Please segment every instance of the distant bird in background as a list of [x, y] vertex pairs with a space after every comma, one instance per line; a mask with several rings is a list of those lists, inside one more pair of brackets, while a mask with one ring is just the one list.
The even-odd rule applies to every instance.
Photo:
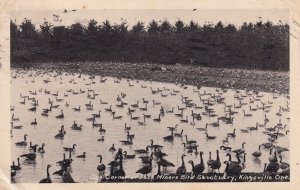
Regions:
[[194, 8], [193, 11], [196, 11], [198, 9]]
[[60, 16], [55, 14], [53, 14], [53, 21], [56, 22], [62, 22], [62, 19], [60, 19]]

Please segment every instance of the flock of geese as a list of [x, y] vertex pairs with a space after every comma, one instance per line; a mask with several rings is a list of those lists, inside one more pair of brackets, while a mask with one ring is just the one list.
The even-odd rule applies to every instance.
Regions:
[[[101, 136], [94, 141], [105, 142], [109, 127], [100, 122], [103, 117], [109, 117], [123, 126], [125, 140], [117, 139], [109, 139], [115, 141], [107, 151], [98, 154], [99, 163], [93, 169], [99, 173], [102, 180], [109, 179], [102, 176], [125, 178], [126, 174], [124, 166], [128, 160], [136, 160], [143, 165], [140, 169], [136, 169], [136, 174], [146, 177], [151, 176], [166, 176], [199, 175], [205, 173], [222, 173], [228, 176], [239, 176], [246, 167], [247, 160], [260, 159], [263, 155], [268, 156], [268, 162], [264, 163], [261, 173], [272, 175], [278, 174], [283, 175], [289, 175], [289, 164], [283, 160], [285, 153], [289, 151], [287, 147], [279, 146], [278, 142], [281, 138], [289, 136], [289, 124], [281, 121], [289, 121], [289, 95], [284, 95], [287, 101], [283, 105], [272, 104], [280, 96], [274, 93], [269, 101], [262, 101], [264, 94], [253, 90], [234, 90], [233, 97], [235, 102], [231, 104], [226, 104], [228, 89], [216, 88], [214, 92], [207, 92], [201, 88], [192, 89], [197, 101], [183, 95], [190, 87], [178, 84], [173, 90], [166, 87], [160, 88], [151, 87], [149, 83], [141, 84], [137, 81], [127, 80], [128, 88], [135, 86], [148, 91], [153, 100], [145, 97], [138, 97], [139, 101], [135, 102], [127, 102], [129, 94], [116, 92], [116, 96], [106, 102], [99, 98], [104, 92], [93, 87], [94, 85], [107, 82], [108, 78], [102, 77], [98, 80], [95, 76], [43, 71], [38, 70], [29, 72], [15, 69], [12, 74], [12, 79], [24, 78], [23, 82], [32, 84], [28, 92], [19, 93], [20, 102], [12, 102], [11, 109], [11, 137], [15, 136], [13, 131], [39, 126], [39, 117], [63, 121], [68, 117], [72, 119], [73, 123], [69, 132], [63, 123], [59, 130], [54, 137], [45, 136], [44, 138], [51, 138], [62, 141], [74, 130], [83, 134], [86, 127], [96, 128]], [[61, 159], [54, 163], [49, 163], [45, 169], [45, 178], [41, 179], [39, 183], [52, 183], [52, 175], [59, 176], [64, 183], [73, 183], [77, 180], [72, 178], [72, 164], [89, 156], [89, 152], [83, 152], [79, 155], [76, 151], [77, 143], [72, 144], [68, 147], [60, 147], [64, 152]], [[33, 161], [40, 155], [47, 156], [47, 144], [43, 143], [39, 145], [34, 143], [34, 137], [23, 133], [24, 140], [14, 141], [12, 146], [28, 148], [28, 152], [16, 157], [11, 166], [11, 177], [13, 178], [17, 175], [22, 175], [22, 165], [19, 159]], [[148, 123], [152, 122], [158, 125], [165, 119], [170, 116], [179, 122], [174, 126], [166, 126], [159, 129], [163, 144], [156, 144], [154, 139], [146, 135], [142, 137], [144, 141], [149, 142], [146, 147], [130, 151], [127, 147], [139, 144], [134, 131], [136, 126], [146, 128]], [[256, 140], [254, 136], [250, 141], [241, 142], [240, 148], [234, 149], [234, 139], [240, 134], [247, 134], [255, 131], [262, 133], [268, 141], [260, 144], [256, 152], [247, 152], [246, 145], [252, 140]], [[198, 140], [190, 139], [186, 129], [181, 126], [192, 126], [195, 133], [204, 134], [200, 138], [205, 138], [208, 143], [218, 140], [222, 143], [218, 149], [211, 151], [204, 150]], [[182, 150], [179, 157], [182, 161], [178, 164], [168, 161], [167, 157], [172, 152], [165, 152], [164, 147], [178, 140], [182, 145]], [[83, 81], [88, 87], [84, 90], [82, 86], [78, 91], [73, 89], [51, 91], [46, 87], [50, 83], [56, 83], [57, 87], [65, 83], [76, 86], [78, 81]], [[263, 121], [257, 121], [255, 126], [245, 127], [236, 125], [236, 118], [252, 118], [254, 113], [259, 114], [263, 116]], [[18, 106], [26, 111], [35, 113], [29, 126], [21, 126], [22, 120], [17, 117], [15, 111]], [[87, 125], [80, 124], [70, 115], [65, 115], [65, 110], [71, 110], [78, 113], [96, 111], [86, 118]], [[85, 103], [77, 107], [68, 102], [68, 98], [80, 94], [87, 98]], [[223, 139], [211, 134], [211, 129], [231, 127], [232, 132], [223, 134]], [[181, 103], [168, 109], [164, 107], [163, 100], [169, 97], [177, 98]], [[115, 157], [109, 162], [103, 163], [103, 159], [110, 151]], [[47, 98], [47, 107], [41, 107], [38, 97]], [[34, 89], [36, 80], [43, 83], [43, 89]], [[211, 118], [214, 122], [199, 125], [206, 118]], [[215, 110], [216, 105], [223, 107], [222, 115]], [[196, 155], [196, 159], [185, 160], [188, 154]], [[275, 119], [279, 122], [271, 127], [269, 123], [271, 119]], [[275, 115], [269, 114], [271, 109], [279, 109]], [[58, 166], [60, 170], [50, 171], [53, 165]], [[96, 104], [101, 105], [102, 110], [94, 110]], [[69, 81], [63, 80], [63, 75], [71, 77]], [[60, 110], [60, 114], [54, 115], [52, 110]], [[114, 83], [120, 83], [123, 79], [114, 79]], [[178, 168], [170, 173], [167, 168]], [[120, 109], [125, 110], [127, 114], [120, 114]], [[220, 154], [228, 158], [221, 161]], [[150, 114], [149, 109], [155, 110], [155, 114]], [[131, 123], [123, 122], [124, 118], [128, 119]], [[204, 160], [204, 154], [208, 154], [208, 159]], [[187, 164], [191, 165], [191, 170], [187, 169]], [[220, 171], [221, 166], [225, 167], [224, 171]], [[114, 145], [120, 143], [120, 148]], [[137, 125], [131, 128], [132, 123]]]

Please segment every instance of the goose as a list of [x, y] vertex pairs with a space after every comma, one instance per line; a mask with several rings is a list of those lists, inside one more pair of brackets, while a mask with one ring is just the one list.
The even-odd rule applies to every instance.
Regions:
[[144, 114], [143, 115], [143, 121], [138, 121], [138, 124], [141, 125], [146, 125], [146, 118]]
[[52, 165], [47, 165], [47, 178], [45, 178], [39, 181], [41, 182], [38, 183], [52, 183], [52, 181], [50, 177], [49, 170], [49, 169], [51, 166]]
[[131, 104], [131, 107], [136, 108], [140, 107], [139, 106], [139, 102], [138, 100], [136, 104]]
[[219, 156], [219, 152], [217, 149], [216, 154], [217, 152], [217, 156], [216, 160], [212, 160], [210, 166], [209, 167], [214, 170], [218, 169], [219, 173], [220, 171], [219, 170], [221, 166], [221, 164]]
[[105, 111], [110, 112], [112, 112], [112, 106], [111, 104], [109, 108], [105, 108]]
[[115, 177], [122, 179], [120, 178], [125, 178], [125, 172], [123, 168], [123, 156], [120, 156], [120, 160], [119, 169], [114, 171], [113, 172], [111, 176], [117, 176]]
[[174, 140], [173, 131], [172, 129], [171, 131], [171, 135], [166, 136], [162, 138], [163, 140], [168, 141], [173, 141]]
[[242, 148], [238, 149], [237, 149], [231, 152], [233, 152], [238, 154], [242, 154], [246, 152], [245, 151], [244, 145], [247, 143], [243, 142], [242, 144]]
[[64, 114], [62, 108], [61, 110], [61, 114], [55, 117], [58, 119], [63, 119], [64, 118]]
[[278, 163], [276, 162], [270, 162], [269, 164], [265, 163], [265, 167], [264, 171], [265, 173], [276, 174], [280, 167]]
[[138, 154], [144, 154], [148, 153], [149, 149], [148, 151], [149, 146], [145, 146], [147, 147], [144, 149], [138, 149], [133, 151], [136, 152]]
[[260, 145], [267, 149], [269, 149], [273, 147], [275, 145], [272, 143], [263, 143]]
[[137, 171], [135, 172], [138, 173], [143, 174], [143, 177], [145, 174], [147, 178], [147, 174], [151, 173], [152, 171], [152, 159], [154, 158], [150, 158], [150, 160], [149, 165], [145, 166], [141, 168]]
[[19, 118], [15, 118], [13, 113], [11, 119], [13, 121], [19, 121]]
[[99, 110], [97, 114], [96, 113], [94, 114], [91, 115], [96, 118], [100, 118], [101, 114], [100, 116], [101, 111]]
[[261, 149], [261, 145], [259, 145], [258, 151], [253, 152], [252, 155], [257, 158], [261, 156], [262, 154]]
[[137, 120], [141, 117], [133, 117], [131, 112], [130, 117], [131, 115], [130, 119], [133, 120]]
[[162, 115], [159, 114], [158, 118], [154, 118], [153, 121], [156, 122], [160, 122], [161, 120], [160, 116]]
[[121, 140], [120, 142], [124, 145], [132, 145], [133, 144], [132, 139], [130, 136], [127, 136], [127, 140]]
[[125, 152], [124, 150], [124, 158], [128, 159], [132, 159], [136, 157], [135, 156], [134, 154], [132, 155], [128, 155], [126, 150]]
[[79, 108], [71, 108], [76, 112], [80, 112], [81, 108], [81, 106], [77, 107]]
[[181, 110], [181, 113], [175, 113], [174, 115], [178, 117], [183, 117], [183, 110]]
[[280, 169], [284, 170], [290, 167], [290, 165], [288, 163], [284, 162], [282, 162], [282, 156], [281, 155], [279, 156], [280, 160], [279, 161]]
[[174, 112], [174, 108], [173, 106], [171, 110], [167, 110], [166, 113], [173, 113]]
[[24, 136], [24, 140], [19, 142], [15, 143], [15, 145], [20, 146], [27, 146], [27, 141], [26, 137], [29, 135], [25, 134]]
[[187, 155], [183, 154], [181, 156], [181, 166], [177, 168], [176, 173], [178, 175], [182, 175], [186, 173], [186, 169], [184, 161], [184, 157]]
[[175, 133], [174, 136], [177, 137], [182, 137], [183, 135], [183, 128], [180, 133]]
[[222, 142], [224, 143], [222, 144], [229, 144], [229, 140], [227, 136]]
[[207, 131], [208, 124], [207, 122], [204, 128], [196, 128], [197, 130], [202, 131]]
[[124, 130], [130, 130], [131, 128], [129, 125], [128, 127], [126, 123], [125, 122]]
[[202, 150], [200, 153], [200, 163], [196, 165], [193, 164], [195, 163], [191, 160], [187, 163], [190, 163], [192, 165], [192, 169], [193, 175], [198, 175], [202, 173], [204, 173], [202, 172], [206, 169], [205, 168], [202, 156], [203, 154]]
[[14, 129], [20, 129], [24, 127], [22, 125], [16, 126], [13, 125], [13, 122], [11, 122], [11, 128]]
[[236, 130], [235, 127], [233, 133], [227, 133], [228, 138], [229, 137], [234, 137], [232, 138], [236, 137], [236, 133], [235, 135]]
[[36, 106], [33, 107], [28, 109], [30, 111], [35, 112], [36, 110]]
[[64, 183], [75, 183], [75, 182], [70, 173], [69, 172], [68, 170], [67, 172], [67, 168], [64, 168], [63, 174], [62, 175], [62, 179]]
[[281, 153], [287, 151], [289, 151], [287, 148], [276, 145], [277, 146], [273, 146], [273, 149], [280, 154]]
[[258, 125], [257, 123], [255, 127], [251, 126], [252, 127], [247, 127], [249, 131], [258, 130]]
[[99, 125], [99, 123], [95, 123], [95, 119], [96, 120], [94, 116], [92, 123], [92, 126], [95, 127], [101, 127], [102, 126], [101, 122]]
[[188, 123], [188, 116], [186, 116], [186, 119], [181, 119], [180, 121], [183, 123]]
[[73, 145], [72, 147], [63, 147], [64, 151], [72, 151], [70, 152], [75, 151], [75, 147], [78, 145], [74, 144]]
[[102, 125], [100, 125], [99, 133], [100, 132], [101, 133], [105, 133], [106, 132], [105, 128], [104, 130]]
[[100, 100], [100, 104], [109, 104], [106, 102], [102, 102], [104, 101]]
[[115, 112], [111, 112], [113, 116], [113, 119], [120, 119], [124, 116], [115, 116]]
[[98, 165], [97, 168], [97, 169], [99, 172], [100, 173], [105, 171], [106, 167], [102, 162], [102, 155], [101, 156], [100, 154], [96, 156], [99, 157], [100, 160]]
[[188, 140], [188, 139], [187, 135], [185, 135], [186, 143], [187, 145], [196, 144], [198, 142], [194, 140]]
[[146, 103], [145, 106], [146, 107], [140, 107], [139, 109], [142, 111], [147, 111], [148, 110], [147, 105]]
[[13, 163], [12, 162], [13, 165], [11, 166], [11, 170], [21, 170], [20, 164], [19, 160], [21, 159], [19, 157], [17, 158], [18, 164], [16, 167], [14, 160]]
[[154, 144], [153, 139], [150, 139], [151, 144], [149, 146], [150, 148], [159, 149], [164, 147], [162, 145]]
[[57, 102], [61, 102], [65, 99], [60, 99], [56, 97], [55, 97]]
[[112, 145], [109, 149], [110, 153], [111, 152], [117, 151], [116, 150], [113, 143]]
[[272, 149], [270, 149], [270, 153], [269, 160], [271, 162], [278, 162], [277, 156], [277, 152], [275, 151], [273, 156], [272, 154]]
[[249, 113], [247, 114], [246, 115], [245, 110], [243, 110], [244, 116], [247, 117], [251, 117], [253, 115]]
[[240, 176], [242, 170], [242, 166], [239, 164], [233, 164], [227, 161], [223, 162], [227, 165], [226, 166], [224, 173], [225, 172], [227, 176]]
[[100, 136], [102, 137], [97, 140], [98, 141], [102, 141], [103, 143], [104, 139], [104, 136]]
[[226, 146], [222, 146], [224, 145], [220, 146], [220, 150], [222, 150], [229, 151], [227, 150], [231, 151], [232, 147]]
[[45, 145], [45, 143], [42, 143], [42, 146], [38, 148], [38, 152], [41, 153], [45, 153], [44, 147]]
[[78, 158], [86, 158], [86, 152], [82, 152], [84, 153], [81, 155], [75, 156]]
[[38, 145], [34, 145], [34, 149], [32, 150], [35, 152], [31, 153], [23, 154], [19, 157], [22, 157], [26, 159], [27, 160], [35, 160], [36, 158], [36, 149]]
[[212, 140], [216, 139], [216, 136], [209, 136], [207, 132], [205, 133], [206, 135], [206, 139], [208, 140]]
[[149, 114], [143, 114], [143, 117], [146, 118], [151, 118], [151, 115]]

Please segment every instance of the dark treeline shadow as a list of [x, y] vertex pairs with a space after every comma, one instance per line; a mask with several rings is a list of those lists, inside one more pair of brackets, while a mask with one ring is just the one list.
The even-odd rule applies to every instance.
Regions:
[[173, 25], [166, 20], [158, 22], [154, 20], [150, 22], [147, 26], [142, 22], [138, 22], [130, 29], [125, 21], [119, 24], [112, 24], [107, 20], [100, 24], [94, 20], [90, 20], [86, 26], [76, 23], [69, 26], [55, 26], [46, 20], [41, 26], [35, 26], [29, 19], [24, 19], [22, 23], [19, 25], [12, 21], [10, 25], [11, 31], [11, 57], [12, 65], [19, 66], [25, 63], [38, 62], [49, 62], [53, 63], [66, 62], [82, 62], [87, 61], [96, 62], [119, 62], [177, 64], [175, 63], [188, 64], [192, 63], [201, 66], [266, 70], [289, 71], [289, 25], [280, 23], [275, 25], [270, 22], [245, 23], [241, 26], [237, 28], [235, 25], [229, 24], [225, 26], [222, 22], [215, 24], [206, 24], [201, 26], [192, 21], [187, 24], [179, 20]]

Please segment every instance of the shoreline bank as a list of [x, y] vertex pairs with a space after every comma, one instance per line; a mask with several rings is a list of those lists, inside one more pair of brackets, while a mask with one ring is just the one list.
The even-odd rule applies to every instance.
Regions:
[[187, 85], [193, 85], [199, 87], [204, 86], [211, 87], [238, 89], [245, 89], [266, 92], [289, 94], [289, 72], [264, 71], [258, 70], [229, 69], [204, 67], [193, 65], [182, 65], [178, 64], [174, 65], [143, 63], [135, 64], [137, 63], [116, 63], [94, 62], [88, 62], [56, 63], [51, 63], [32, 63], [24, 65], [16, 64], [12, 64], [11, 68], [38, 69], [54, 70], [64, 72], [80, 73], [84, 74], [106, 76], [111, 77], [124, 78], [136, 80], [142, 80], [163, 82]]

